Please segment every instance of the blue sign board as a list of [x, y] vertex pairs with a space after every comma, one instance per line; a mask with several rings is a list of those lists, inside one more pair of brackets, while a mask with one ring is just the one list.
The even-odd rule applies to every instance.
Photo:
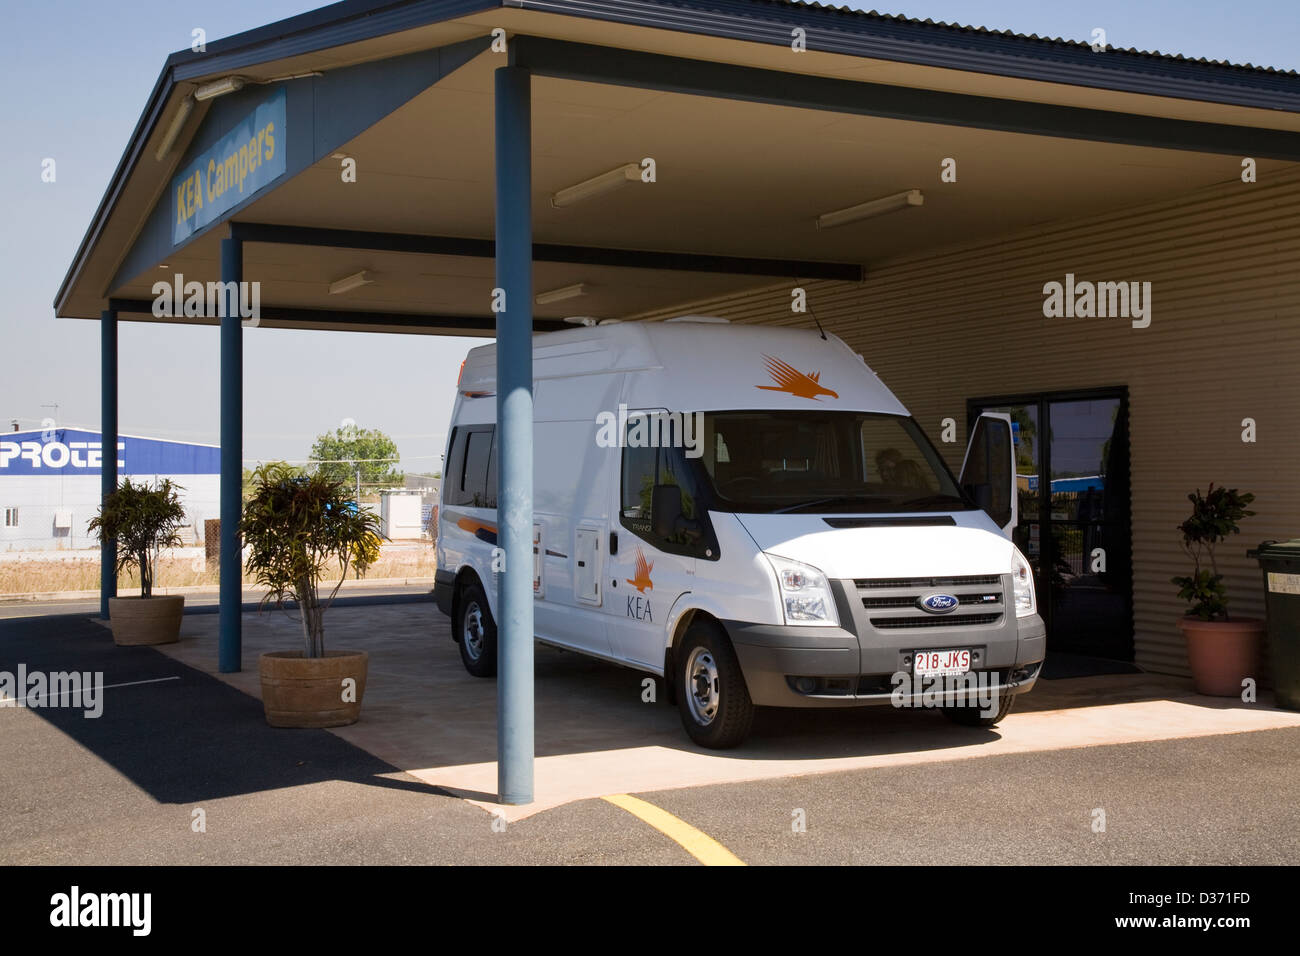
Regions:
[[[42, 431], [0, 433], [0, 477], [23, 475], [99, 475], [102, 463], [101, 435], [97, 432], [61, 428]], [[128, 436], [119, 436], [117, 455], [119, 475], [179, 475], [220, 473], [220, 451], [219, 447]]]
[[172, 181], [173, 229], [173, 244], [179, 244], [200, 229], [216, 221], [240, 203], [284, 174], [286, 169], [286, 92], [282, 88], [244, 118], [217, 142], [189, 161]]

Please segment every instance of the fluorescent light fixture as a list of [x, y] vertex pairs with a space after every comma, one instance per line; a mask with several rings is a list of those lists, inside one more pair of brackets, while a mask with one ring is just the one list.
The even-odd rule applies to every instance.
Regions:
[[830, 228], [892, 212], [910, 207], [923, 205], [924, 199], [922, 192], [917, 188], [818, 216], [816, 223], [818, 229]]
[[240, 76], [230, 76], [200, 86], [193, 92], [194, 100], [203, 101], [215, 98], [242, 89], [246, 81]]
[[628, 163], [615, 169], [557, 192], [551, 196], [551, 205], [556, 208], [562, 208], [613, 190], [628, 182], [639, 181], [641, 174], [640, 166], [636, 163]]
[[563, 319], [565, 323], [587, 327], [595, 327], [598, 323], [598, 318], [587, 316], [568, 316]]
[[155, 155], [157, 161], [162, 161], [172, 150], [180, 134], [185, 123], [193, 111], [194, 103], [193, 97], [188, 95], [181, 100], [176, 113], [166, 131], [163, 138], [156, 151]]
[[341, 278], [330, 283], [329, 288], [329, 294], [334, 295], [348, 292], [374, 282], [368, 271], [363, 271]]
[[539, 305], [544, 305], [586, 295], [586, 287], [584, 283], [580, 283], [537, 294], [534, 302]]

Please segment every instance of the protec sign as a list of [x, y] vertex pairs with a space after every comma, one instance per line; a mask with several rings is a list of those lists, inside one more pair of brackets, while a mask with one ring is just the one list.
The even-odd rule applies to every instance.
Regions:
[[[70, 429], [39, 432], [11, 433], [0, 438], [0, 477], [11, 476], [100, 474], [103, 460], [102, 442], [99, 433]], [[117, 443], [117, 472], [122, 475], [155, 475], [218, 474], [220, 470], [220, 451], [217, 447], [124, 436]]]

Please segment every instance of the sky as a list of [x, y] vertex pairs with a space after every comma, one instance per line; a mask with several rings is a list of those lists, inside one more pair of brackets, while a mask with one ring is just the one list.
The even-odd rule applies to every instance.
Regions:
[[[0, 40], [0, 273], [6, 295], [0, 305], [0, 431], [16, 418], [25, 429], [53, 416], [60, 425], [99, 426], [99, 330], [97, 322], [54, 319], [52, 302], [168, 54], [190, 46], [192, 29], [203, 28], [209, 42], [323, 5], [289, 0], [8, 0]], [[251, 460], [306, 458], [315, 436], [347, 420], [383, 430], [395, 438], [407, 472], [437, 471], [460, 362], [478, 339], [258, 329], [245, 331], [245, 456]], [[1294, 0], [1261, 0], [1247, 5], [1189, 0], [1178, 2], [1008, 0], [910, 0], [873, 7], [881, 12], [1085, 41], [1101, 26], [1112, 45], [1300, 70], [1300, 5]], [[217, 329], [122, 322], [119, 328], [119, 426], [124, 433], [211, 443], [219, 441]], [[41, 182], [42, 161], [56, 160], [56, 182]]]

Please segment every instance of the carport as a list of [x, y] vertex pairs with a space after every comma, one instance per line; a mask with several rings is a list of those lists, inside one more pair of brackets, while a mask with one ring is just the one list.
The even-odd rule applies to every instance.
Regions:
[[[498, 798], [524, 804], [533, 798], [532, 600], [531, 568], [531, 333], [564, 327], [565, 316], [630, 319], [662, 315], [702, 301], [761, 302], [762, 321], [811, 322], [812, 316], [790, 312], [791, 289], [808, 286], [813, 313], [840, 290], [862, 289], [876, 263], [1132, 205], [1166, 202], [1239, 178], [1244, 156], [1255, 161], [1260, 179], [1285, 176], [1300, 157], [1300, 85], [1292, 75], [848, 12], [812, 5], [743, 1], [616, 3], [349, 0], [169, 58], [56, 300], [57, 316], [101, 320], [104, 442], [117, 436], [117, 322], [203, 323], [220, 329], [222, 482], [221, 671], [241, 669], [239, 542], [243, 322], [237, 312], [157, 316], [154, 284], [185, 280], [260, 283], [260, 327], [497, 336], [503, 549], [507, 568], [501, 583]], [[270, 116], [279, 150], [241, 191], [212, 194], [200, 212], [184, 185], [195, 169], [206, 177], [241, 131], [264, 129]], [[831, 228], [817, 228], [819, 215], [919, 189], [925, 204]], [[105, 574], [101, 587], [105, 613], [115, 582]], [[957, 183], [943, 180], [945, 161], [956, 159]], [[111, 465], [102, 475], [106, 493], [117, 481]]]

